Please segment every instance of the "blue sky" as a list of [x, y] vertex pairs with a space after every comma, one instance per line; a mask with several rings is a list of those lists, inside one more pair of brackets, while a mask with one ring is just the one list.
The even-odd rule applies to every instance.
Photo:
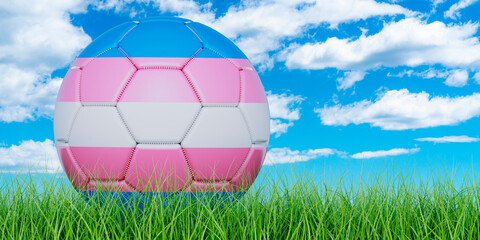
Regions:
[[399, 0], [385, 1], [363, 0], [278, 0], [256, 1], [127, 0], [85, 1], [42, 0], [33, 2], [27, 1], [3, 1], [0, 5], [0, 77], [0, 171], [13, 171], [34, 165], [36, 169], [56, 170], [60, 166], [53, 145], [53, 112], [57, 91], [69, 66], [84, 47], [106, 30], [128, 20], [162, 15], [179, 16], [203, 23], [216, 29], [234, 41], [256, 66], [269, 97], [272, 119], [272, 133], [266, 165], [291, 166], [293, 161], [318, 173], [327, 168], [344, 169], [357, 173], [363, 167], [368, 170], [393, 162], [401, 168], [412, 168], [424, 172], [455, 168], [478, 171], [480, 167], [480, 37], [480, 0]]

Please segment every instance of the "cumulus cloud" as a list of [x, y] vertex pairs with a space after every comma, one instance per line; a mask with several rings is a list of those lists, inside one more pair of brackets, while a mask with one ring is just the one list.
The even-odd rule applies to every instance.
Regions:
[[342, 90], [347, 89], [353, 86], [355, 83], [356, 82], [363, 80], [366, 74], [365, 72], [361, 71], [350, 71], [344, 73], [344, 77], [342, 78], [338, 78], [337, 81], [339, 84], [337, 87], [338, 90]]
[[449, 86], [456, 87], [462, 87], [466, 85], [469, 77], [468, 71], [464, 70], [454, 70], [448, 77], [445, 81], [444, 83]]
[[362, 35], [356, 39], [340, 39], [336, 37], [329, 38], [324, 42], [317, 43], [295, 44], [284, 51], [285, 63], [287, 67], [295, 69], [316, 69], [335, 68], [343, 70], [364, 71], [384, 67], [431, 65], [438, 64], [449, 67], [480, 69], [480, 41], [475, 35], [478, 29], [479, 23], [452, 24], [448, 25], [437, 21], [430, 23], [414, 18], [407, 18], [399, 21], [386, 24], [380, 32], [371, 36]]
[[384, 130], [399, 130], [425, 128], [432, 127], [450, 125], [454, 125], [480, 115], [480, 93], [475, 93], [471, 95], [455, 97], [431, 97], [427, 92], [411, 93], [406, 89], [400, 90], [391, 90], [379, 95], [375, 101], [365, 100], [346, 105], [325, 106], [319, 109], [315, 109], [324, 125], [339, 126], [344, 126], [350, 124], [360, 124], [367, 123], [373, 126], [379, 127]]
[[86, 4], [81, 1], [71, 0], [64, 1], [56, 0], [48, 0], [30, 1], [22, 0], [16, 1], [9, 0], [0, 2], [0, 58], [0, 121], [6, 122], [19, 121], [19, 122], [41, 116], [52, 116], [56, 94], [61, 83], [61, 79], [49, 77], [55, 69], [64, 67], [71, 62], [76, 54], [91, 41], [90, 37], [84, 33], [83, 29], [72, 25], [69, 14], [84, 11]]
[[286, 163], [303, 162], [315, 159], [322, 157], [325, 157], [333, 155], [338, 155], [342, 156], [346, 153], [333, 149], [327, 148], [304, 150], [305, 151], [293, 150], [289, 148], [273, 148], [268, 151], [264, 164], [265, 165], [269, 165]]
[[464, 135], [460, 135], [462, 136], [450, 136], [438, 137], [434, 137], [418, 138], [414, 140], [419, 141], [426, 142], [441, 143], [448, 143], [452, 142], [457, 143], [478, 142], [480, 139], [480, 138], [475, 138]]
[[358, 153], [351, 155], [352, 158], [357, 159], [366, 159], [383, 157], [392, 156], [396, 156], [400, 155], [417, 153], [421, 149], [417, 148], [408, 149], [402, 148], [396, 148], [388, 150], [370, 151], [366, 151]]
[[268, 91], [267, 96], [269, 104], [271, 120], [270, 123], [271, 129], [269, 131], [277, 137], [284, 133], [286, 133], [289, 127], [293, 126], [293, 122], [300, 119], [300, 109], [299, 104], [305, 99], [299, 95], [292, 95], [294, 94], [287, 95], [286, 93], [278, 94], [274, 94], [270, 91]]
[[21, 172], [51, 172], [62, 171], [61, 163], [58, 158], [54, 144], [50, 139], [47, 139], [42, 142], [30, 140], [24, 141], [18, 145], [12, 145], [9, 147], [0, 147], [0, 167], [2, 171]]
[[444, 17], [447, 18], [458, 19], [456, 18], [460, 17], [460, 10], [465, 8], [479, 1], [477, 0], [460, 0], [460, 1], [454, 4], [444, 13]]
[[415, 14], [399, 5], [384, 3], [379, 3], [373, 0], [338, 0], [334, 1], [328, 0], [279, 0], [257, 1], [243, 1], [230, 7], [226, 13], [216, 18], [210, 4], [202, 4], [189, 0], [149, 0], [137, 1], [138, 5], [132, 4], [132, 0], [111, 0], [100, 3], [100, 9], [114, 9], [135, 15], [142, 12], [145, 6], [154, 6], [161, 12], [171, 12], [183, 17], [204, 23], [218, 30], [237, 43], [241, 49], [245, 51], [250, 60], [264, 68], [272, 67], [274, 59], [270, 55], [283, 47], [282, 41], [289, 38], [300, 36], [310, 28], [324, 24], [334, 27], [341, 23], [379, 16], [404, 14], [410, 16]]

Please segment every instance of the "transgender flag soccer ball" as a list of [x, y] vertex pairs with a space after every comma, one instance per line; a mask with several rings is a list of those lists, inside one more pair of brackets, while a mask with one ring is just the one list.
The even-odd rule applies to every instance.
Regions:
[[257, 73], [242, 51], [223, 35], [202, 24], [179, 18], [157, 18], [122, 24], [106, 32], [90, 44], [72, 64], [60, 89], [55, 109], [54, 126], [56, 145], [66, 174], [77, 190], [97, 192], [245, 192], [256, 178], [265, 157], [269, 136], [269, 111], [265, 92]]

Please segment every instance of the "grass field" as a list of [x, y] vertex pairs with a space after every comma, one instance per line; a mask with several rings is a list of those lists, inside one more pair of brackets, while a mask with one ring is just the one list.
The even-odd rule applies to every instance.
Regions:
[[286, 177], [265, 177], [258, 179], [262, 184], [257, 183], [236, 203], [221, 203], [213, 198], [206, 197], [197, 201], [165, 199], [160, 196], [149, 199], [143, 211], [136, 207], [126, 207], [117, 199], [111, 198], [87, 203], [61, 175], [38, 179], [35, 174], [17, 176], [7, 181], [3, 180], [0, 173], [0, 239], [7, 239], [480, 239], [480, 180], [473, 176], [463, 178], [460, 186], [454, 186], [452, 177], [447, 176], [432, 178], [437, 180], [421, 182], [409, 174], [382, 174], [376, 178], [352, 180], [348, 186], [340, 175], [333, 181], [324, 181], [300, 174], [281, 174]]

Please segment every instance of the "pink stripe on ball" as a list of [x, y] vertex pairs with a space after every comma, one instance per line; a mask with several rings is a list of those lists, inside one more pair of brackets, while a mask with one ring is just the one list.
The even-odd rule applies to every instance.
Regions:
[[238, 103], [240, 94], [240, 74], [239, 70], [236, 66], [226, 59], [220, 58], [195, 58], [189, 62], [184, 69], [184, 71], [187, 76], [194, 84], [198, 91], [203, 103]]
[[262, 166], [264, 157], [265, 157], [267, 151], [267, 147], [252, 147], [252, 148], [247, 157], [243, 165], [238, 172], [239, 172], [230, 182], [235, 191], [245, 191], [252, 185], [258, 174]]
[[120, 102], [199, 102], [199, 101], [188, 81], [180, 70], [154, 69], [138, 70], [124, 91], [120, 99]]
[[114, 192], [133, 192], [134, 190], [123, 181], [110, 181], [106, 182], [91, 180], [88, 185], [88, 190], [91, 191]]
[[79, 190], [83, 190], [86, 189], [86, 185], [87, 185], [89, 180], [88, 178], [77, 165], [70, 150], [68, 146], [57, 146], [57, 150], [61, 159], [65, 172], [67, 176], [73, 184], [75, 188]]
[[130, 165], [126, 175], [126, 181], [138, 190], [142, 192], [175, 192], [180, 190], [184, 187], [186, 180], [191, 179], [187, 164], [180, 147], [176, 148], [166, 148], [152, 149], [139, 147], [136, 149]]
[[127, 166], [134, 148], [128, 147], [70, 147], [74, 157], [79, 160], [78, 164], [85, 174], [91, 179], [102, 180], [119, 179], [123, 179], [123, 175], [127, 168]]
[[115, 102], [123, 87], [136, 70], [127, 58], [117, 57], [113, 57], [111, 58], [96, 58], [92, 61], [82, 68], [82, 72], [80, 88], [80, 97], [82, 102]]
[[186, 190], [185, 192], [228, 192], [232, 191], [232, 187], [229, 182], [225, 181], [226, 182], [199, 182], [195, 181], [191, 183], [191, 184]]
[[266, 103], [267, 101], [266, 94], [260, 79], [256, 71], [254, 70], [243, 70], [240, 72], [241, 80], [241, 97], [240, 102], [245, 103]]
[[243, 163], [248, 153], [250, 148], [184, 148], [187, 159], [192, 168], [195, 180], [200, 181], [223, 180], [228, 180], [232, 178]]
[[57, 98], [57, 101], [62, 102], [78, 102], [80, 101], [79, 90], [81, 74], [81, 70], [77, 68], [71, 68], [67, 73], [60, 88]]

